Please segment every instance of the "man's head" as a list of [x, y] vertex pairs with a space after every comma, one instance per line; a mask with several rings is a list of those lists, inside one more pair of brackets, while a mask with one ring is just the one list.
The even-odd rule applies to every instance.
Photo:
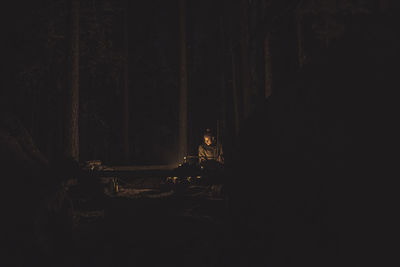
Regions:
[[207, 129], [203, 137], [204, 139], [204, 143], [207, 145], [212, 145], [214, 141], [214, 137], [209, 129]]

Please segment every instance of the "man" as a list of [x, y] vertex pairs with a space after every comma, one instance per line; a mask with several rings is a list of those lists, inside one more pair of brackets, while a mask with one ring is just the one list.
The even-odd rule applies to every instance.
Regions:
[[199, 146], [198, 150], [199, 164], [204, 167], [205, 167], [205, 165], [209, 166], [210, 164], [215, 165], [223, 164], [224, 163], [223, 152], [221, 144], [216, 144], [215, 139], [210, 130], [211, 129], [207, 129], [203, 136], [203, 140], [204, 142], [200, 145]]

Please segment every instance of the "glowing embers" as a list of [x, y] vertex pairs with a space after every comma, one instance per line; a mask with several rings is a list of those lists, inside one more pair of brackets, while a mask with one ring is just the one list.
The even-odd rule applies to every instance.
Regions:
[[178, 177], [174, 176], [175, 177], [167, 177], [166, 181], [171, 183], [175, 183], [173, 184], [177, 183]]

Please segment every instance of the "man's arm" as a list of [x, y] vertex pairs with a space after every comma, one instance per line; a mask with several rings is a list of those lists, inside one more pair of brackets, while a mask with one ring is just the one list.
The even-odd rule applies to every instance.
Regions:
[[206, 159], [206, 154], [204, 148], [200, 145], [198, 149], [198, 153], [199, 163], [203, 163], [202, 162], [206, 161], [207, 157]]

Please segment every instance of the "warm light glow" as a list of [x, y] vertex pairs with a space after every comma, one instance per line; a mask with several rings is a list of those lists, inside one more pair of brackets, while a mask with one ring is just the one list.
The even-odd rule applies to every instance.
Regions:
[[211, 137], [207, 136], [205, 136], [204, 139], [204, 143], [209, 146], [212, 144], [212, 140]]

